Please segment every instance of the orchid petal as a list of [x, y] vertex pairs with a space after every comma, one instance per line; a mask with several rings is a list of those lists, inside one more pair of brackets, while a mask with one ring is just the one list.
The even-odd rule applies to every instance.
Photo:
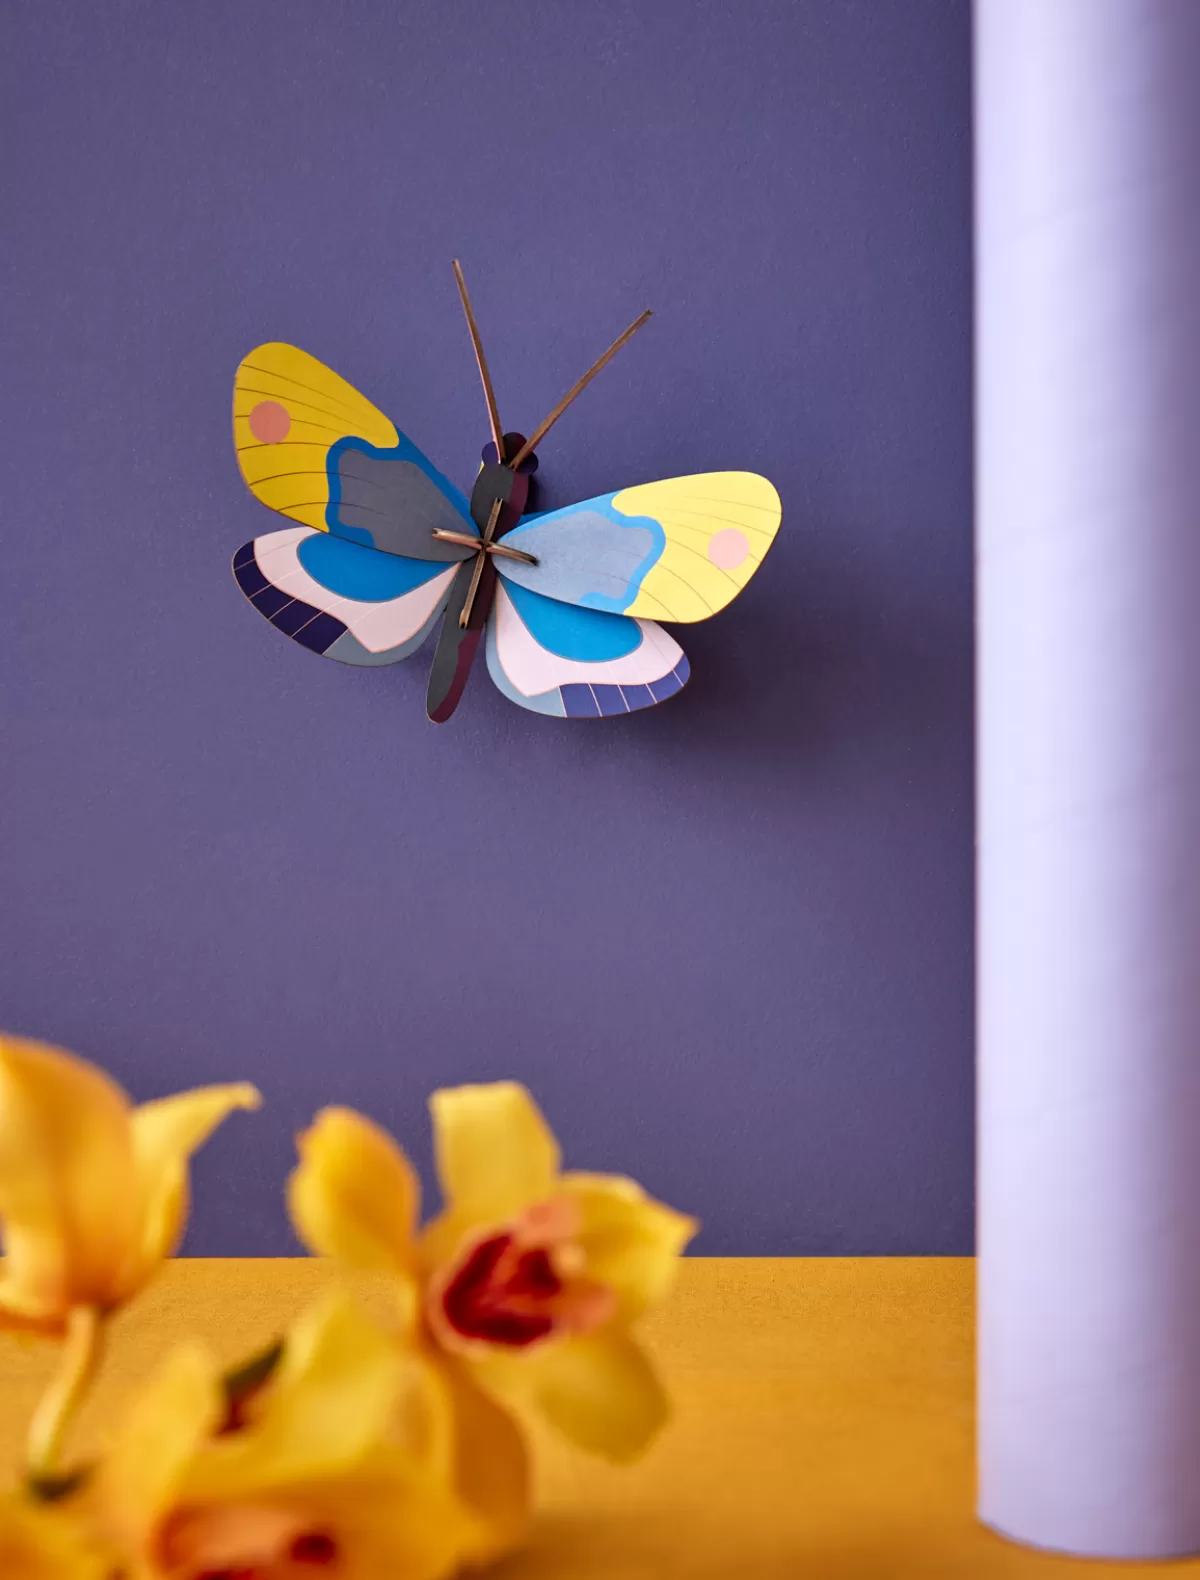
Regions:
[[556, 1141], [530, 1094], [514, 1081], [437, 1090], [429, 1100], [434, 1126], [437, 1167], [447, 1205], [446, 1220], [462, 1230], [481, 1223], [503, 1223], [555, 1191], [561, 1155]]
[[646, 1448], [669, 1416], [669, 1407], [664, 1388], [645, 1353], [621, 1327], [612, 1325], [595, 1332], [552, 1341], [520, 1354], [504, 1354], [495, 1350], [472, 1361], [472, 1367], [491, 1393], [534, 1407], [554, 1426], [579, 1447], [617, 1462], [635, 1460]]
[[333, 1533], [339, 1548], [337, 1580], [437, 1580], [458, 1572], [463, 1558], [478, 1548], [480, 1536], [477, 1520], [446, 1484], [415, 1474], [402, 1452], [381, 1445], [354, 1472], [339, 1480], [295, 1489], [291, 1496], [311, 1521]]
[[244, 1498], [262, 1491], [343, 1474], [362, 1460], [373, 1444], [383, 1440], [397, 1405], [404, 1363], [403, 1352], [361, 1312], [348, 1295], [338, 1291], [305, 1312], [289, 1331], [282, 1359], [250, 1427], [217, 1440], [197, 1460], [188, 1477], [187, 1492], [193, 1499]]
[[634, 1181], [622, 1177], [570, 1172], [563, 1177], [559, 1187], [579, 1207], [580, 1223], [577, 1239], [585, 1255], [584, 1271], [587, 1277], [608, 1287], [616, 1294], [620, 1318], [631, 1321], [666, 1294], [675, 1274], [680, 1254], [697, 1229], [696, 1221], [650, 1198]]
[[135, 1232], [138, 1201], [128, 1102], [120, 1088], [96, 1068], [60, 1050], [20, 1039], [0, 1038], [0, 1212], [6, 1253], [0, 1283], [0, 1325], [31, 1323], [58, 1330], [72, 1305], [106, 1307], [113, 1303], [115, 1283]]
[[298, 1235], [315, 1254], [334, 1257], [351, 1267], [407, 1270], [411, 1262], [413, 1233], [419, 1204], [419, 1183], [408, 1158], [385, 1131], [362, 1115], [345, 1108], [327, 1108], [318, 1115], [312, 1127], [298, 1138], [300, 1161], [288, 1184], [289, 1209]]
[[529, 1522], [531, 1498], [529, 1458], [523, 1434], [509, 1413], [475, 1384], [466, 1371], [448, 1365], [446, 1375], [453, 1398], [456, 1427], [454, 1482], [460, 1495], [480, 1519], [481, 1535], [470, 1555], [475, 1562], [486, 1563], [517, 1545]]
[[136, 1291], [159, 1263], [175, 1250], [186, 1218], [188, 1191], [188, 1161], [232, 1111], [258, 1109], [262, 1098], [249, 1082], [199, 1088], [142, 1104], [134, 1110], [131, 1119], [134, 1152], [140, 1185], [142, 1211], [140, 1243], [129, 1271], [130, 1293]]
[[146, 1546], [174, 1500], [186, 1470], [203, 1441], [218, 1427], [224, 1405], [215, 1363], [198, 1345], [185, 1345], [173, 1351], [135, 1393], [86, 1491], [88, 1503], [95, 1505], [110, 1533], [134, 1551]]
[[77, 1524], [60, 1510], [45, 1508], [11, 1495], [0, 1501], [0, 1574], [7, 1580], [104, 1580], [110, 1569], [109, 1563], [89, 1542]]

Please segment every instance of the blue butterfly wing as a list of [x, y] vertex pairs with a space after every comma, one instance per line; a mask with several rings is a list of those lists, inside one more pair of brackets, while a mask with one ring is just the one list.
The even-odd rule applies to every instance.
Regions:
[[557, 717], [600, 717], [624, 714], [654, 705], [681, 690], [689, 675], [689, 664], [679, 645], [655, 623], [606, 612], [572, 606], [498, 579], [487, 631], [487, 663], [493, 681], [510, 700], [529, 710]]

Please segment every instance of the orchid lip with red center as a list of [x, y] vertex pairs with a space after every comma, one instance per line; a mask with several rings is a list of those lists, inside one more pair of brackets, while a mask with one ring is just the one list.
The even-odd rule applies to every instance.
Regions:
[[334, 1575], [341, 1569], [342, 1550], [335, 1535], [322, 1525], [313, 1523], [301, 1507], [240, 1505], [236, 1502], [197, 1508], [181, 1508], [169, 1515], [160, 1535], [159, 1566], [177, 1580], [279, 1580], [295, 1580], [319, 1572]]
[[[288, 1567], [328, 1569], [337, 1564], [339, 1552], [336, 1540], [326, 1531], [315, 1530], [302, 1533], [293, 1540], [288, 1548], [286, 1562]], [[265, 1568], [259, 1565], [226, 1567], [218, 1570], [207, 1569], [195, 1575], [194, 1580], [267, 1580], [268, 1576], [277, 1572], [278, 1565], [272, 1563]]]
[[304, 1533], [294, 1539], [289, 1552], [289, 1556], [293, 1564], [326, 1567], [336, 1564], [338, 1556], [337, 1543], [329, 1533], [319, 1530]]
[[467, 1246], [432, 1292], [430, 1315], [433, 1328], [451, 1348], [483, 1344], [524, 1349], [556, 1334], [586, 1332], [600, 1325], [614, 1313], [615, 1297], [607, 1287], [579, 1275], [587, 1259], [574, 1237], [579, 1227], [575, 1204], [560, 1197], [529, 1207], [515, 1224], [484, 1235]]
[[562, 1287], [545, 1250], [517, 1251], [512, 1233], [504, 1233], [479, 1242], [468, 1253], [442, 1293], [441, 1308], [453, 1332], [460, 1338], [522, 1348], [552, 1333], [555, 1324], [550, 1302]]

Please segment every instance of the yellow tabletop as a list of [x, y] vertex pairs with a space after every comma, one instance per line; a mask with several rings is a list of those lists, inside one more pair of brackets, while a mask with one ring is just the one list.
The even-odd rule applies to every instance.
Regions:
[[[872, 1580], [1084, 1575], [1091, 1571], [1164, 1576], [1162, 1565], [1096, 1565], [1024, 1551], [980, 1528], [973, 1519], [972, 1366], [973, 1263], [967, 1259], [693, 1259], [684, 1262], [676, 1292], [642, 1329], [669, 1379], [678, 1409], [672, 1426], [641, 1465], [622, 1471], [599, 1465], [546, 1437], [538, 1436], [542, 1512], [526, 1552], [495, 1569], [498, 1580], [674, 1580], [674, 1576], [736, 1580]], [[107, 1373], [80, 1428], [88, 1435], [120, 1385], [173, 1341], [189, 1333], [204, 1335], [223, 1359], [234, 1360], [265, 1341], [331, 1276], [321, 1263], [306, 1260], [188, 1261], [175, 1262], [119, 1324]], [[0, 1446], [7, 1470], [51, 1356], [43, 1345], [4, 1337], [0, 1342]], [[1168, 1572], [1200, 1576], [1200, 1561]]]

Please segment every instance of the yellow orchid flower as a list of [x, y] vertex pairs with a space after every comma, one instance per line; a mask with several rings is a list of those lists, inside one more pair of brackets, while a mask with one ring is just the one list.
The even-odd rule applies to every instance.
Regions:
[[75, 1056], [36, 1042], [0, 1036], [0, 1213], [5, 1253], [0, 1280], [0, 1327], [24, 1328], [65, 1337], [75, 1311], [88, 1310], [104, 1315], [130, 1300], [176, 1247], [187, 1212], [188, 1158], [233, 1109], [257, 1107], [260, 1095], [248, 1083], [208, 1087], [133, 1107], [124, 1092], [100, 1070]]
[[297, 1231], [312, 1250], [352, 1266], [390, 1269], [406, 1306], [417, 1310], [427, 1343], [439, 1350], [448, 1373], [500, 1402], [532, 1405], [579, 1445], [618, 1461], [633, 1458], [644, 1449], [667, 1415], [666, 1395], [629, 1327], [668, 1287], [678, 1256], [695, 1230], [694, 1221], [649, 1198], [633, 1181], [613, 1176], [561, 1172], [558, 1144], [528, 1092], [514, 1082], [437, 1091], [431, 1099], [438, 1169], [446, 1208], [422, 1233], [417, 1234], [418, 1186], [410, 1164], [390, 1137], [365, 1117], [344, 1109], [326, 1109], [299, 1141], [300, 1163], [289, 1183], [289, 1205]]
[[0, 1036], [0, 1218], [5, 1254], [0, 1272], [0, 1328], [18, 1328], [66, 1339], [61, 1365], [39, 1405], [27, 1435], [27, 1468], [36, 1479], [54, 1474], [64, 1434], [97, 1365], [104, 1318], [133, 1297], [175, 1248], [187, 1214], [188, 1159], [232, 1109], [257, 1107], [259, 1094], [248, 1084], [209, 1087], [133, 1107], [124, 1092], [100, 1070], [68, 1053], [36, 1042]]
[[108, 1544], [118, 1572], [132, 1580], [304, 1580], [324, 1570], [343, 1580], [435, 1580], [454, 1571], [476, 1537], [473, 1519], [448, 1487], [445, 1473], [448, 1406], [435, 1376], [416, 1353], [406, 1353], [370, 1323], [345, 1296], [337, 1296], [305, 1313], [287, 1336], [277, 1369], [260, 1388], [246, 1424], [231, 1420], [218, 1368], [200, 1347], [187, 1346], [173, 1352], [137, 1393], [80, 1498], [85, 1513]]
[[7, 1580], [106, 1580], [111, 1567], [76, 1522], [53, 1506], [45, 1506], [15, 1494], [0, 1499], [0, 1574]]
[[[289, 1207], [302, 1238], [320, 1254], [334, 1255], [346, 1267], [387, 1271], [393, 1274], [399, 1320], [397, 1328], [406, 1346], [420, 1345], [423, 1328], [419, 1287], [415, 1274], [419, 1183], [408, 1160], [389, 1135], [357, 1112], [333, 1107], [324, 1111], [311, 1131], [299, 1139], [302, 1161], [288, 1182]], [[448, 1471], [455, 1487], [479, 1520], [478, 1539], [468, 1556], [482, 1563], [512, 1548], [524, 1533], [530, 1514], [530, 1475], [524, 1438], [507, 1413], [482, 1392], [455, 1360], [426, 1344], [430, 1364], [436, 1368], [451, 1406]]]

